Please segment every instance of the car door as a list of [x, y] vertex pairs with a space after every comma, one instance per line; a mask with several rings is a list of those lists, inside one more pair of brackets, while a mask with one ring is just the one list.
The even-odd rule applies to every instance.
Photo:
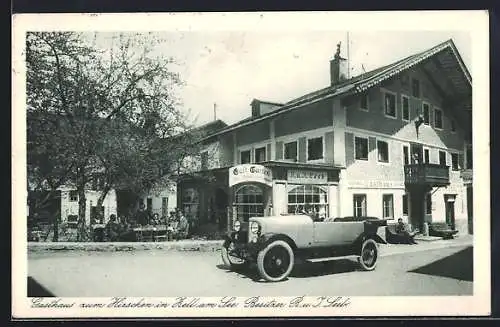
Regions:
[[340, 223], [334, 222], [313, 222], [313, 243], [317, 246], [326, 246], [337, 245], [342, 244], [342, 228], [338, 228]]

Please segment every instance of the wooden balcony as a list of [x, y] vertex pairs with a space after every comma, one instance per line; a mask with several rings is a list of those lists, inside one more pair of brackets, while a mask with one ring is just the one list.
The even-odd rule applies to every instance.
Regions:
[[449, 185], [449, 166], [445, 166], [434, 164], [410, 164], [404, 166], [405, 184], [410, 185], [433, 186], [444, 186]]

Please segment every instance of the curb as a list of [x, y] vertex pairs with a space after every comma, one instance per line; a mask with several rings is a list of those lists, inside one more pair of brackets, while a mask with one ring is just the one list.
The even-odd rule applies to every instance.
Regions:
[[221, 241], [185, 241], [163, 242], [127, 242], [105, 243], [94, 243], [86, 242], [82, 243], [74, 242], [28, 242], [28, 253], [53, 252], [81, 251], [92, 252], [107, 252], [130, 251], [157, 250], [195, 251], [202, 252], [213, 252], [219, 250], [223, 243], [222, 239]]

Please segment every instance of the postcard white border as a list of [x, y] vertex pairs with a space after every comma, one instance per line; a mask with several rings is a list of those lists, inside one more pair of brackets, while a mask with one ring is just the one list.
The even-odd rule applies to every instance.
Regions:
[[[489, 125], [489, 36], [487, 11], [432, 11], [394, 12], [328, 12], [236, 13], [198, 13], [72, 14], [22, 14], [13, 16], [13, 32], [12, 147], [12, 312], [14, 317], [24, 318], [103, 317], [174, 317], [197, 316], [201, 317], [242, 316], [394, 316], [409, 315], [416, 316], [490, 315], [490, 254], [489, 129], [484, 127]], [[474, 212], [474, 277], [473, 296], [440, 297], [351, 297], [351, 305], [341, 310], [324, 309], [320, 310], [287, 308], [283, 310], [269, 309], [180, 309], [173, 311], [166, 309], [148, 309], [120, 310], [107, 308], [87, 310], [75, 309], [34, 309], [30, 307], [27, 291], [26, 192], [26, 141], [25, 102], [24, 32], [29, 31], [61, 30], [138, 31], [214, 31], [237, 30], [269, 31], [274, 30], [299, 31], [312, 30], [361, 31], [365, 30], [396, 31], [465, 31], [471, 33], [473, 90]], [[91, 302], [91, 298], [79, 299], [62, 298], [66, 301]], [[107, 299], [94, 299], [103, 302]], [[151, 301], [159, 300], [151, 297]]]

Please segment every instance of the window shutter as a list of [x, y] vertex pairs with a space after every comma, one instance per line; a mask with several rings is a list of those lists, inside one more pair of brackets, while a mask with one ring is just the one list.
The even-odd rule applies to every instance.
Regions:
[[346, 132], [345, 135], [345, 141], [346, 161], [346, 166], [349, 167], [350, 165], [354, 163], [354, 141], [353, 134], [351, 133]]
[[306, 153], [307, 149], [306, 148], [306, 137], [300, 137], [298, 141], [298, 161], [301, 162], [306, 162], [307, 158]]
[[463, 153], [459, 153], [458, 157], [458, 161], [459, 169], [463, 169], [465, 168], [464, 163], [464, 155]]
[[282, 160], [283, 158], [283, 151], [284, 143], [282, 141], [278, 141], [277, 143], [276, 141], [276, 151], [275, 156], [276, 160]]
[[266, 147], [266, 161], [270, 161], [271, 159], [271, 144], [267, 144]]
[[[368, 149], [369, 153], [373, 151], [376, 151], [377, 148], [376, 139], [375, 137], [369, 137], [368, 144], [369, 142], [368, 147]], [[369, 157], [369, 154], [368, 155]]]
[[325, 138], [325, 162], [329, 163], [333, 163], [334, 161], [334, 133], [333, 131], [325, 133], [325, 134], [324, 140]]

